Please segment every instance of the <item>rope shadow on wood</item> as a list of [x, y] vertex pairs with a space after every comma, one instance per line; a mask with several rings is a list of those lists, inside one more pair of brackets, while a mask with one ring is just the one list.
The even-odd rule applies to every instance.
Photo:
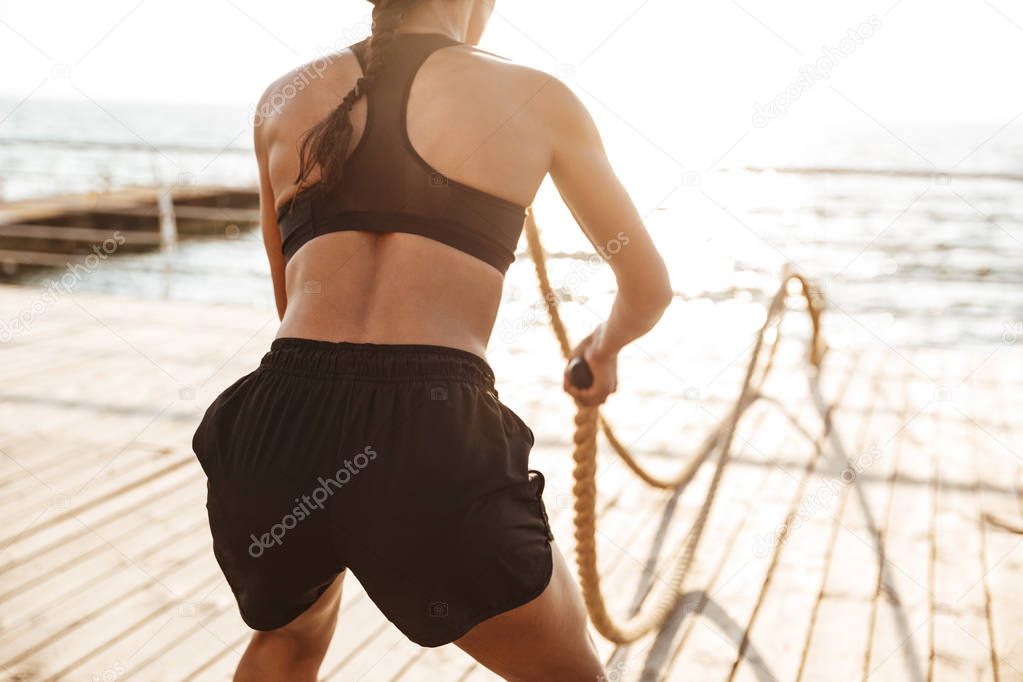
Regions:
[[[891, 581], [883, 544], [883, 534], [875, 519], [857, 473], [852, 479], [850, 483], [867, 525], [870, 536], [870, 546], [877, 559], [877, 568], [880, 579], [880, 589], [893, 609], [901, 643], [900, 649], [912, 682], [921, 682], [927, 678], [927, 672], [922, 670], [912, 637], [916, 629], [910, 626], [903, 601], [896, 586]], [[830, 447], [831, 456], [827, 458], [837, 471], [857, 471], [840, 434], [833, 423], [830, 408], [825, 401], [818, 381], [811, 377], [810, 383], [810, 392], [815, 406], [827, 422], [827, 436]]]
[[[786, 311], [790, 283], [797, 283], [813, 326], [806, 360], [819, 373], [825, 348], [820, 332], [821, 294], [801, 275], [786, 267], [781, 284], [772, 299], [763, 324], [755, 340], [743, 383], [727, 421], [711, 432], [697, 452], [673, 478], [657, 477], [647, 471], [618, 439], [597, 408], [579, 407], [575, 418], [574, 451], [574, 517], [577, 566], [582, 593], [590, 618], [598, 632], [608, 640], [621, 644], [634, 641], [661, 626], [678, 601], [685, 578], [692, 563], [729, 456], [732, 440], [739, 422], [749, 406], [755, 402], [772, 368], [781, 335], [781, 324]], [[682, 490], [688, 485], [701, 465], [717, 451], [718, 457], [705, 500], [686, 538], [680, 557], [665, 586], [648, 605], [625, 621], [617, 621], [610, 615], [602, 593], [596, 553], [596, 438], [599, 430], [603, 431], [613, 450], [638, 477], [653, 487]], [[558, 299], [551, 286], [546, 266], [546, 258], [532, 210], [527, 212], [525, 224], [529, 252], [533, 260], [542, 296], [555, 334], [565, 358], [569, 359], [572, 348], [558, 310]], [[760, 363], [768, 330], [777, 330], [774, 342], [768, 345], [765, 362]]]
[[[730, 640], [738, 652], [744, 640], [745, 628], [734, 619], [704, 590], [694, 590], [682, 593], [658, 630], [654, 640], [647, 651], [639, 677], [639, 682], [656, 682], [662, 679], [673, 652], [675, 636], [688, 615], [698, 615], [711, 621], [716, 627], [718, 632]], [[656, 568], [683, 490], [674, 490], [664, 506], [655, 536], [639, 577], [633, 599], [629, 609], [630, 616], [636, 615], [657, 581]], [[753, 670], [759, 682], [778, 682], [778, 678], [772, 673], [754, 644], [748, 643], [745, 656], [753, 665]], [[622, 644], [615, 649], [606, 664], [607, 668], [628, 670], [631, 666], [626, 662], [631, 644]]]

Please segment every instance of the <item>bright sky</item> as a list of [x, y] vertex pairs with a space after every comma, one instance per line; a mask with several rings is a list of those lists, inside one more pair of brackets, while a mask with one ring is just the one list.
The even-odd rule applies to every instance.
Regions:
[[[482, 47], [562, 76], [587, 100], [600, 122], [629, 128], [639, 136], [655, 130], [659, 142], [669, 147], [681, 129], [697, 144], [705, 137], [716, 155], [751, 126], [757, 103], [763, 107], [790, 88], [796, 95], [784, 114], [759, 119], [779, 131], [787, 126], [796, 135], [807, 125], [838, 127], [841, 122], [890, 128], [911, 137], [917, 128], [963, 121], [983, 123], [976, 143], [1023, 112], [1023, 88], [1019, 88], [1019, 68], [1023, 63], [1023, 6], [1010, 0], [865, 0], [854, 3], [829, 0], [682, 2], [675, 0], [556, 0], [500, 0]], [[26, 97], [224, 103], [250, 107], [270, 80], [328, 47], [354, 41], [366, 31], [370, 3], [357, 0], [121, 0], [88, 3], [69, 0], [0, 0], [0, 95], [16, 103]], [[827, 60], [831, 73], [825, 81], [806, 67]], [[849, 31], [861, 32], [858, 41], [848, 40]]]

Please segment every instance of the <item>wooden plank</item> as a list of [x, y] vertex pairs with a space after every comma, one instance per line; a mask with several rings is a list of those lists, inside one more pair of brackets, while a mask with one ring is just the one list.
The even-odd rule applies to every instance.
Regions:
[[[912, 376], [918, 391], [911, 391], [909, 413], [900, 431], [901, 445], [890, 480], [890, 495], [886, 517], [881, 531], [883, 566], [880, 590], [875, 603], [876, 613], [867, 671], [871, 679], [899, 681], [929, 679], [932, 642], [932, 581], [934, 497], [933, 453], [930, 448], [934, 446], [934, 396], [943, 390], [918, 375]], [[935, 377], [937, 371], [919, 354], [912, 354], [913, 363]], [[910, 485], [905, 481], [911, 478], [926, 482], [922, 485]]]
[[[616, 647], [604, 666], [609, 677], [622, 680], [634, 678], [650, 667], [662, 668], [671, 655], [673, 636], [683, 623], [681, 616], [692, 610], [700, 597], [703, 586], [710, 581], [720, 563], [718, 556], [735, 542], [743, 517], [734, 515], [734, 508], [745, 506], [758, 489], [767, 484], [773, 469], [748, 464], [732, 463], [724, 470], [717, 499], [708, 516], [704, 533], [706, 539], [698, 550], [683, 586], [684, 596], [668, 625], [661, 631], [653, 633], [632, 644]], [[710, 461], [704, 465], [700, 480], [694, 480], [686, 494], [679, 502], [680, 513], [675, 514], [672, 523], [677, 526], [671, 538], [672, 558], [678, 552], [702, 505], [715, 463]], [[780, 436], [780, 419], [764, 405], [753, 407], [747, 427], [751, 432], [768, 433], [773, 427]], [[639, 592], [630, 591], [631, 607], [621, 615], [634, 613], [639, 606], [638, 597], [645, 601], [658, 598], [653, 592], [659, 592], [664, 586], [660, 581]], [[633, 583], [635, 579], [627, 575], [617, 576], [612, 573], [607, 578], [608, 590], [617, 590], [615, 583]], [[735, 454], [746, 454], [752, 448], [740, 439], [733, 449]], [[674, 569], [674, 560], [660, 570], [666, 581], [667, 572]]]
[[[163, 546], [150, 558], [144, 571], [132, 566], [113, 574], [101, 588], [95, 588], [86, 593], [78, 593], [63, 602], [59, 610], [49, 608], [44, 622], [24, 621], [5, 631], [5, 651], [12, 655], [0, 663], [5, 669], [24, 669], [26, 665], [37, 675], [43, 670], [52, 671], [97, 645], [92, 632], [103, 632], [103, 626], [96, 623], [110, 623], [111, 614], [123, 620], [135, 608], [144, 613], [146, 600], [158, 599], [163, 604], [168, 585], [180, 595], [190, 587], [180, 583], [184, 574], [181, 570], [187, 566], [208, 566], [212, 559], [207, 542], [196, 543], [196, 536], [191, 536]], [[81, 631], [86, 626], [93, 628], [83, 635]], [[116, 627], [109, 632], [117, 632], [120, 628]]]
[[[13, 565], [32, 560], [35, 556], [57, 548], [73, 539], [87, 535], [95, 528], [109, 522], [116, 515], [130, 514], [142, 504], [170, 492], [176, 487], [194, 486], [194, 490], [198, 493], [201, 482], [199, 466], [195, 463], [194, 467], [180, 469], [171, 476], [157, 477], [123, 494], [111, 497], [103, 504], [84, 507], [77, 509], [63, 518], [45, 528], [39, 528], [30, 524], [20, 529], [8, 543], [0, 546], [6, 548], [4, 555], [4, 570], [9, 570]], [[49, 518], [41, 516], [39, 526]]]
[[[694, 616], [679, 651], [670, 664], [671, 669], [687, 679], [726, 680], [730, 674], [742, 643], [745, 629], [759, 594], [759, 589], [772, 558], [772, 552], [756, 552], [758, 534], [765, 536], [782, 523], [789, 500], [797, 485], [787, 470], [773, 475], [766, 486], [754, 499], [753, 508], [747, 517], [755, 522], [744, 529], [745, 542], [740, 538], [731, 549], [718, 571], [720, 577], [711, 588], [710, 598]], [[790, 439], [778, 443], [779, 447], [793, 446]]]
[[[143, 506], [131, 515], [116, 514], [109, 524], [82, 526], [81, 532], [66, 541], [51, 545], [50, 551], [34, 552], [25, 556], [23, 561], [3, 571], [0, 581], [0, 603], [9, 609], [13, 608], [7, 602], [16, 597], [24, 601], [26, 609], [36, 600], [28, 596], [28, 590], [42, 586], [47, 589], [67, 589], [86, 579], [92, 566], [109, 566], [108, 559], [118, 560], [118, 554], [130, 560], [126, 553], [130, 545], [155, 527], [162, 529], [159, 537], [167, 537], [176, 530], [186, 526], [193, 533], [202, 533], [206, 519], [201, 514], [198, 518], [194, 513], [203, 508], [202, 496], [187, 488], [178, 488], [170, 496], [158, 498], [160, 503]], [[60, 582], [55, 587], [48, 584], [55, 579]]]
[[[827, 549], [826, 568], [821, 581], [798, 676], [800, 680], [822, 680], [832, 678], [834, 670], [851, 671], [851, 677], [861, 674], [868, 646], [872, 607], [877, 581], [877, 556], [869, 541], [871, 509], [865, 514], [862, 507], [869, 504], [866, 489], [883, 481], [890, 466], [891, 452], [881, 446], [900, 426], [898, 415], [905, 407], [895, 402], [901, 397], [899, 389], [880, 391], [868, 385], [847, 403], [860, 406], [857, 410], [841, 410], [835, 418], [834, 469], [840, 473], [853, 462], [856, 473], [849, 484], [840, 489], [836, 507], [831, 514], [832, 530]], [[890, 386], [901, 375], [892, 373], [891, 368], [902, 369], [889, 354], [873, 352], [871, 361], [878, 367], [881, 386]], [[892, 402], [899, 410], [891, 411]]]
[[45, 267], [60, 267], [82, 263], [85, 261], [86, 254], [64, 254], [34, 251], [23, 251], [7, 249], [0, 249], [0, 263], [15, 265], [25, 265]]
[[[754, 496], [756, 509], [746, 515], [748, 526], [742, 533], [750, 541], [737, 543], [728, 553], [718, 572], [722, 578], [711, 586], [712, 602], [705, 604], [682, 638], [669, 669], [672, 679], [727, 679], [733, 672], [752, 616], [760, 599], [764, 582], [776, 555], [777, 545], [763, 539], [773, 537], [772, 533], [781, 526], [789, 511], [800, 485], [798, 473], [778, 467], [780, 474]], [[813, 449], [803, 436], [788, 427], [788, 440], [779, 442], [779, 453], [798, 452], [801, 466], [806, 467], [807, 454]], [[762, 648], [756, 643], [746, 645], [751, 657], [761, 657]], [[644, 670], [642, 679], [662, 679], [654, 670]]]
[[[261, 220], [258, 208], [241, 208], [175, 204], [174, 209], [175, 218], [181, 220], [194, 220], [241, 223], [257, 223]], [[155, 206], [140, 206], [128, 208], [117, 209], [116, 213], [123, 215], [146, 217], [159, 217], [159, 209]]]
[[74, 503], [56, 505], [51, 502], [44, 505], [33, 506], [26, 510], [21, 510], [16, 514], [10, 514], [14, 517], [10, 531], [0, 539], [0, 546], [6, 546], [31, 534], [35, 534], [70, 521], [84, 513], [112, 500], [119, 501], [128, 493], [158, 481], [163, 477], [185, 467], [197, 466], [194, 457], [185, 456], [167, 461], [154, 462], [134, 478], [124, 481], [119, 481], [112, 477], [108, 478], [100, 477], [100, 483], [95, 487], [89, 486], [88, 492], [83, 492], [80, 497], [76, 495]]
[[[1020, 627], [1020, 616], [1023, 612], [1023, 593], [1020, 589], [1019, 573], [1023, 570], [1023, 535], [1011, 533], [990, 524], [982, 524], [983, 585], [986, 599], [992, 664], [997, 671], [996, 680], [1023, 680], [1023, 634]], [[977, 476], [984, 512], [1008, 519], [1018, 519], [1020, 511], [1020, 493], [1018, 488], [1005, 489], [1005, 483], [1019, 480], [1020, 455], [1006, 443], [1014, 440], [1006, 428], [993, 431], [977, 427], [971, 430], [973, 448], [976, 458]], [[1018, 406], [1018, 385], [993, 395], [987, 392], [974, 392], [970, 415], [982, 413], [997, 414], [1002, 422], [1015, 428], [1019, 413], [1007, 410], [1009, 405]], [[997, 366], [982, 368], [977, 373], [998, 372]]]
[[[29, 222], [71, 212], [114, 210], [129, 208], [143, 204], [155, 204], [163, 190], [155, 187], [132, 187], [101, 193], [91, 192], [83, 194], [60, 195], [9, 202], [0, 204], [0, 224], [18, 222]], [[219, 196], [250, 196], [254, 201], [258, 192], [253, 188], [205, 185], [207, 186], [177, 186], [171, 190], [175, 203], [196, 201], [215, 202]]]
[[[722, 545], [709, 540], [734, 533], [740, 519], [734, 516], [734, 507], [743, 503], [756, 487], [755, 481], [762, 483], [768, 470], [763, 465], [763, 451], [751, 445], [756, 441], [762, 448], [773, 449], [785, 433], [784, 420], [764, 403], [753, 408], [751, 415], [742, 421], [733, 448], [733, 463], [725, 470], [717, 501], [711, 511], [704, 540], [694, 562], [687, 584], [698, 588], [702, 584], [690, 582], [705, 569], [716, 564], [713, 558]], [[651, 635], [631, 645], [617, 648], [608, 663], [608, 675], [627, 676], [654, 665], [661, 665], [670, 652], [675, 623], [671, 632], [662, 637]], [[680, 500], [678, 505], [683, 514], [676, 514], [672, 524], [678, 527], [671, 542], [676, 548], [682, 545], [682, 531], [687, 531], [704, 499], [713, 464], [708, 462]], [[696, 401], [692, 401], [694, 413], [704, 412], [724, 415], [731, 406], [726, 402], [710, 404], [714, 396], [702, 396]], [[671, 418], [702, 435], [721, 424], [722, 416], [713, 416], [702, 429], [687, 425], [688, 415], [672, 413]], [[655, 598], [644, 590], [640, 595], [647, 599]], [[731, 394], [736, 390], [732, 385], [722, 391]], [[634, 600], [627, 612], [634, 611], [638, 605]], [[666, 562], [662, 572], [674, 567]], [[740, 491], [740, 498], [733, 497], [734, 491]], [[748, 458], [744, 465], [738, 462], [744, 457]]]
[[155, 246], [161, 243], [160, 235], [154, 231], [132, 230], [97, 229], [81, 227], [61, 226], [34, 224], [9, 224], [0, 226], [0, 237], [12, 237], [17, 238], [99, 243], [115, 238], [119, 232], [123, 236], [127, 243], [151, 245]]
[[712, 601], [716, 590], [726, 580], [733, 576], [722, 576], [725, 560], [749, 527], [749, 521], [755, 517], [759, 491], [770, 488], [784, 474], [783, 469], [736, 463], [729, 466], [723, 475], [721, 499], [708, 517], [706, 535], [716, 540], [704, 544], [696, 557], [684, 585], [686, 596], [662, 630], [620, 650], [607, 666], [609, 677], [617, 674], [619, 679], [642, 679], [656, 674], [670, 663], [673, 656], [700, 619], [705, 622], [699, 627], [728, 628], [728, 623], [722, 622], [714, 610]]
[[183, 578], [171, 594], [135, 594], [113, 606], [96, 619], [94, 627], [104, 634], [99, 640], [87, 633], [67, 638], [60, 650], [61, 659], [69, 662], [52, 673], [48, 680], [59, 680], [74, 672], [85, 670], [108, 670], [120, 661], [128, 660], [171, 622], [181, 618], [195, 618], [199, 608], [205, 608], [204, 601], [212, 590], [223, 580], [218, 571], [213, 570], [215, 563], [211, 557], [197, 561], [178, 574]]
[[[975, 454], [973, 450], [974, 426], [951, 407], [943, 410], [937, 422], [933, 442], [937, 443], [934, 575], [934, 611], [932, 665], [932, 679], [937, 682], [967, 679], [989, 681], [994, 680], [983, 580], [981, 524], [978, 519], [982, 503], [977, 492]], [[943, 371], [945, 386], [955, 386], [962, 382], [970, 368], [960, 360]], [[955, 389], [957, 402], [969, 406], [974, 387], [967, 381], [965, 385]]]
[[152, 557], [157, 556], [164, 544], [198, 541], [207, 527], [205, 519], [198, 514], [183, 514], [176, 520], [163, 520], [162, 527], [166, 527], [166, 534], [156, 538], [135, 534], [127, 538], [122, 538], [117, 547], [99, 537], [92, 537], [92, 547], [87, 555], [78, 558], [72, 572], [59, 575], [49, 572], [37, 582], [16, 593], [3, 604], [15, 616], [7, 625], [8, 630], [15, 630], [21, 626], [53, 621], [48, 611], [63, 609], [65, 604], [83, 594], [101, 595], [105, 593], [116, 594], [125, 584], [118, 574], [135, 569], [142, 571], [147, 579], [153, 579], [145, 567]]
[[[252, 634], [238, 614], [234, 599], [225, 582], [216, 586], [187, 617], [173, 619], [134, 653], [129, 660], [133, 677], [144, 679], [184, 680], [189, 679], [229, 679]], [[346, 583], [339, 615], [341, 628], [336, 640], [344, 641], [344, 624], [349, 623], [352, 606], [366, 597], [358, 587], [357, 582]]]
[[[746, 626], [742, 646], [728, 678], [742, 680], [772, 678], [781, 679], [796, 679], [800, 670], [805, 642], [813, 625], [814, 609], [828, 561], [827, 545], [832, 525], [830, 515], [834, 501], [848, 484], [841, 477], [847, 465], [847, 457], [837, 433], [816, 443], [806, 461], [797, 490], [791, 500], [784, 526], [774, 530], [778, 539], [754, 609]], [[875, 394], [884, 376], [884, 365], [879, 363], [871, 372], [862, 374], [865, 380], [847, 398], [845, 389], [840, 389], [834, 400], [833, 413], [839, 413], [852, 400], [859, 402], [864, 394]], [[871, 401], [861, 412], [860, 433], [864, 433], [873, 414]], [[808, 405], [810, 401], [804, 400], [799, 404]]]
[[[876, 480], [864, 479], [863, 495], [859, 505], [847, 507], [848, 517], [843, 523], [843, 530], [849, 532], [855, 540], [870, 549], [872, 574], [858, 576], [860, 582], [872, 586], [866, 606], [869, 610], [869, 619], [866, 631], [866, 646], [860, 663], [865, 678], [880, 664], [894, 655], [916, 659], [912, 651], [900, 651], [898, 647], [901, 637], [892, 641], [877, 638], [878, 624], [882, 620], [883, 632], [890, 634], [899, 629], [904, 639], [913, 632], [900, 617], [898, 587], [892, 580], [892, 572], [898, 569], [888, 561], [885, 552], [885, 542], [891, 516], [892, 501], [896, 488], [900, 458], [911, 449], [907, 441], [907, 425], [916, 411], [916, 406], [911, 403], [911, 386], [917, 381], [916, 374], [919, 370], [904, 354], [899, 354], [897, 361], [902, 371], [896, 382], [895, 390], [899, 396], [900, 406], [877, 446], [880, 451]], [[888, 629], [891, 617], [895, 625]], [[883, 655], [878, 649], [885, 648]]]
[[76, 449], [82, 456], [68, 458], [60, 471], [54, 472], [44, 480], [41, 472], [34, 468], [25, 472], [20, 478], [21, 484], [8, 487], [0, 507], [0, 515], [17, 525], [23, 518], [33, 518], [37, 516], [37, 509], [45, 509], [51, 506], [68, 506], [87, 500], [86, 493], [93, 493], [106, 485], [122, 483], [135, 477], [142, 477], [153, 470], [167, 465], [172, 457], [171, 453], [161, 449], [155, 450], [138, 446], [133, 442], [126, 439], [124, 444], [107, 445], [101, 448], [80, 444]]

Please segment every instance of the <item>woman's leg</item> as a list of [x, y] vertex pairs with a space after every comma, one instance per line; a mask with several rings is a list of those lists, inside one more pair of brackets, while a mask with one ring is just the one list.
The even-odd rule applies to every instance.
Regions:
[[255, 632], [239, 663], [234, 678], [235, 682], [270, 682], [280, 680], [315, 682], [321, 664], [330, 643], [336, 624], [345, 573], [342, 572], [316, 602], [293, 621], [276, 630]]
[[508, 680], [517, 681], [556, 680], [560, 682], [593, 682], [603, 678], [604, 672], [587, 629], [587, 616], [583, 602], [571, 572], [557, 547], [553, 544], [554, 569], [551, 580], [545, 591], [533, 601], [480, 623], [455, 643], [486, 667]]

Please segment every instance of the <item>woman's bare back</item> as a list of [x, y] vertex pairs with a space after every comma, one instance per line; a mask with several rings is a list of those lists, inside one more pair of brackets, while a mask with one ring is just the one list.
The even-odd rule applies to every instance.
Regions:
[[[318, 237], [299, 250], [286, 268], [286, 309], [278, 335], [337, 341], [385, 343], [423, 343], [454, 347], [483, 355], [497, 313], [503, 281], [500, 273], [491, 266], [449, 246], [416, 235], [397, 233], [339, 232]], [[557, 98], [545, 93], [556, 81], [546, 74], [514, 64], [462, 44], [432, 53], [415, 76], [409, 96], [407, 130], [412, 147], [442, 176], [522, 206], [529, 205], [552, 163], [551, 109]], [[275, 213], [295, 194], [299, 165], [299, 147], [304, 133], [327, 116], [363, 73], [353, 52], [346, 50], [297, 69], [271, 85], [257, 109], [256, 146], [260, 158], [263, 230], [271, 263], [280, 252], [280, 236]], [[348, 151], [356, 150], [366, 126], [367, 100], [363, 96], [352, 109], [353, 138]]]

